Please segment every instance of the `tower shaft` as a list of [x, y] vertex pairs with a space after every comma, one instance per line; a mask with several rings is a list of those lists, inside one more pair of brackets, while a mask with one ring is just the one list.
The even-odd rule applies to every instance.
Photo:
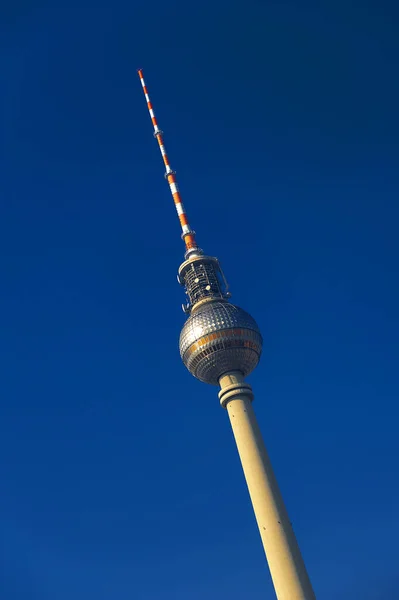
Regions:
[[231, 372], [221, 377], [219, 397], [222, 405], [227, 410], [256, 518], [275, 590], [278, 600], [315, 600], [315, 595], [294, 533], [287, 513], [255, 415], [252, 405], [253, 394], [250, 386], [245, 382], [240, 372]]

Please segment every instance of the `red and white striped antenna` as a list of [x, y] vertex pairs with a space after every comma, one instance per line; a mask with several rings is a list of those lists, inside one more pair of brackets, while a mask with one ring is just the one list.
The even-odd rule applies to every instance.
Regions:
[[201, 252], [197, 245], [195, 238], [195, 233], [191, 228], [182, 201], [176, 179], [176, 173], [171, 168], [164, 144], [163, 139], [163, 133], [158, 124], [144, 79], [142, 69], [139, 69], [138, 72], [147, 104], [148, 109], [154, 129], [154, 136], [157, 139], [163, 160], [166, 169], [165, 176], [168, 182], [182, 230], [182, 237], [185, 243], [186, 251], [186, 257], [193, 254], [200, 254]]

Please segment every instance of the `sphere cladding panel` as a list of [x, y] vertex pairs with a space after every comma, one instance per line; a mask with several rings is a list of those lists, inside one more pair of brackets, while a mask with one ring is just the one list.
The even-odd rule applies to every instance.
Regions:
[[190, 372], [201, 381], [212, 384], [217, 385], [220, 376], [229, 371], [237, 370], [242, 372], [244, 376], [248, 375], [258, 364], [262, 348], [262, 338], [258, 327], [254, 319], [242, 309], [229, 303], [216, 301], [207, 303], [192, 313], [184, 325], [180, 337], [180, 353], [184, 363]]

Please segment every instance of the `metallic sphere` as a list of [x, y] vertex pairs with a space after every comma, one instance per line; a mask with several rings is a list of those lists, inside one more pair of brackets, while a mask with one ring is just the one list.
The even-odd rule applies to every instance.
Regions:
[[242, 309], [225, 301], [209, 301], [192, 312], [182, 329], [180, 336], [180, 354], [185, 365], [192, 374], [201, 381], [218, 386], [219, 379], [222, 375], [230, 371], [239, 371], [245, 376], [252, 372], [259, 362], [262, 348], [262, 338], [258, 326], [252, 317]]

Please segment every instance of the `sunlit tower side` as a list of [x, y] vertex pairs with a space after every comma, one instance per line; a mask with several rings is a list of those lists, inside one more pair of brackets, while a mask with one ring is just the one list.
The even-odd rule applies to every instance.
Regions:
[[191, 228], [178, 189], [175, 172], [171, 168], [163, 140], [163, 133], [159, 127], [143, 76], [143, 70], [138, 72], [154, 129], [166, 170], [165, 175], [172, 194], [182, 230], [182, 238], [185, 244], [185, 259], [178, 270], [178, 281], [185, 289], [188, 302], [182, 306], [188, 316], [180, 335], [180, 352], [183, 362], [192, 375], [203, 382], [220, 386], [219, 398], [222, 407], [226, 409], [229, 416], [274, 586], [278, 600], [315, 600], [315, 595], [270, 462], [252, 406], [253, 396], [252, 388], [244, 379], [258, 364], [262, 349], [262, 339], [258, 326], [252, 317], [242, 309], [230, 303], [230, 294], [226, 280], [217, 258], [207, 255], [198, 247], [194, 232]]

